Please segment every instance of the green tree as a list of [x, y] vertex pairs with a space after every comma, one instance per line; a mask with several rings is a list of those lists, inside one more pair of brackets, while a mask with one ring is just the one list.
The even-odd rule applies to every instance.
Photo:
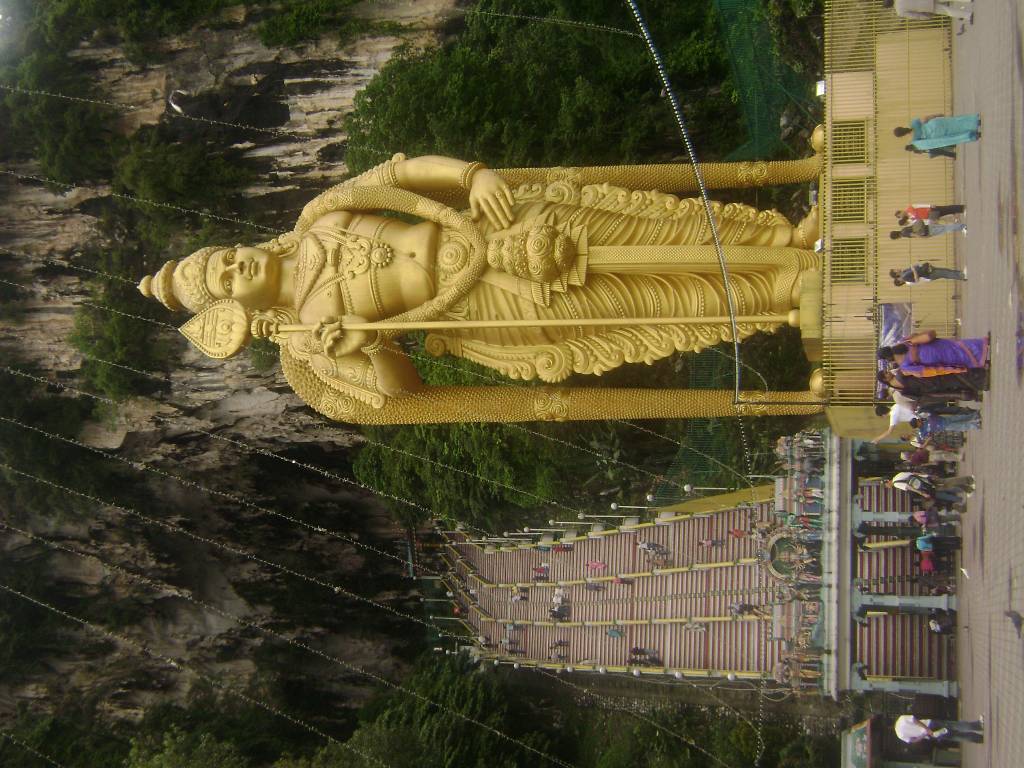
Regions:
[[[94, 403], [84, 398], [63, 395], [57, 386], [47, 387], [37, 381], [9, 371], [0, 371], [4, 397], [0, 401], [0, 461], [18, 470], [89, 493], [98, 494], [113, 485], [120, 476], [112, 464], [78, 446], [47, 437], [34, 429], [74, 439], [94, 408]], [[36, 482], [5, 468], [0, 468], [0, 493], [4, 494], [12, 519], [20, 521], [30, 519], [57, 520], [90, 508], [90, 503], [69, 497], [66, 493]], [[46, 380], [41, 373], [16, 359], [8, 362], [11, 370]]]
[[[487, 524], [501, 519], [503, 512], [540, 506], [548, 499], [560, 498], [565, 492], [565, 462], [550, 443], [504, 425], [467, 423], [448, 425], [418, 425], [411, 427], [387, 427], [367, 429], [367, 435], [375, 442], [362, 448], [354, 464], [357, 477], [366, 484], [400, 497], [415, 500], [438, 517]], [[402, 504], [394, 504], [393, 508], [403, 522], [412, 525], [422, 522], [427, 513]]]
[[208, 734], [187, 734], [177, 729], [172, 729], [166, 733], [158, 744], [149, 743], [134, 739], [125, 768], [189, 768], [249, 768], [249, 762], [243, 758], [232, 744], [219, 741]]
[[[597, 30], [470, 13], [461, 34], [448, 44], [421, 52], [409, 48], [392, 59], [356, 98], [354, 109], [345, 122], [349, 139], [347, 161], [352, 170], [364, 170], [399, 150], [411, 155], [435, 153], [482, 161], [495, 166], [595, 164], [639, 161], [681, 152], [682, 146], [650, 56], [639, 38]], [[705, 153], [723, 152], [736, 142], [737, 113], [729, 95], [728, 75], [708, 3], [682, 3], [659, 0], [649, 4], [648, 16], [658, 19], [658, 36], [699, 144]], [[540, 0], [529, 7], [529, 14], [635, 29], [627, 10], [617, 0]], [[482, 12], [523, 13], [522, 5], [506, 0], [484, 0], [475, 7]]]
[[[39, 162], [42, 174], [62, 183], [71, 184], [108, 178], [112, 155], [120, 141], [112, 129], [117, 112], [101, 104], [77, 101], [70, 102], [38, 94], [8, 91], [3, 97], [4, 111], [3, 118], [6, 130], [4, 153], [6, 157], [33, 157]], [[80, 69], [72, 66], [61, 52], [44, 48], [30, 53], [15, 66], [0, 70], [0, 82], [11, 84], [19, 89], [69, 93], [83, 98], [98, 97], [91, 81]]]
[[254, 174], [237, 153], [227, 153], [200, 140], [175, 144], [161, 126], [142, 128], [135, 133], [113, 167], [113, 187], [115, 192], [160, 204], [140, 203], [120, 204], [115, 208], [121, 220], [131, 228], [144, 249], [154, 250], [166, 248], [182, 229], [201, 227], [210, 219], [183, 209], [204, 210], [218, 214], [244, 218], [244, 206], [239, 190], [252, 180]]
[[[173, 349], [168, 333], [155, 324], [161, 321], [162, 311], [154, 302], [146, 300], [132, 284], [98, 276], [92, 283], [92, 297], [76, 310], [74, 331], [69, 338], [70, 343], [86, 357], [82, 361], [80, 373], [87, 390], [115, 400], [122, 400], [134, 395], [155, 392], [161, 387], [158, 371], [173, 361]], [[90, 268], [114, 275], [141, 275], [147, 270], [142, 252], [127, 245], [115, 244], [108, 249], [84, 253], [82, 259]]]
[[82, 40], [94, 35], [124, 43], [129, 57], [137, 61], [149, 59], [161, 38], [184, 32], [201, 20], [210, 18], [227, 7], [241, 4], [242, 0], [39, 0], [34, 11], [32, 25], [33, 31], [46, 45], [62, 52], [74, 47]]
[[[66, 768], [86, 768], [123, 766], [131, 746], [96, 711], [95, 703], [86, 698], [64, 703], [59, 714], [40, 716], [29, 711], [27, 707], [20, 706], [13, 722], [6, 724], [5, 729], [21, 742], [42, 753]], [[0, 763], [6, 768], [38, 768], [42, 764], [38, 758], [21, 746], [5, 739], [0, 739]]]
[[458, 718], [452, 712], [467, 716], [517, 739], [537, 750], [550, 752], [555, 748], [545, 726], [545, 717], [522, 692], [517, 691], [500, 676], [478, 672], [466, 658], [438, 658], [432, 654], [424, 657], [402, 685], [443, 706], [437, 707], [423, 700], [398, 691], [386, 693], [363, 709], [365, 721], [344, 746], [331, 745], [307, 760], [283, 760], [274, 768], [369, 768], [383, 763], [399, 768], [514, 768], [538, 763], [535, 754], [487, 729]]

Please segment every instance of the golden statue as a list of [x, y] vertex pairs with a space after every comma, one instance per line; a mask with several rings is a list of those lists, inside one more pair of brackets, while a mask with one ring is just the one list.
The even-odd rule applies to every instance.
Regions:
[[[284, 375], [301, 398], [330, 418], [359, 423], [392, 423], [710, 416], [741, 412], [810, 413], [821, 409], [812, 393], [745, 393], [751, 400], [786, 400], [789, 405], [734, 405], [730, 391], [485, 386], [425, 388], [411, 361], [393, 341], [406, 330], [427, 330], [426, 351], [468, 358], [510, 378], [557, 383], [574, 373], [600, 374], [625, 363], [650, 363], [678, 351], [696, 351], [733, 337], [724, 285], [703, 202], [652, 189], [692, 190], [693, 168], [673, 165], [491, 170], [480, 164], [436, 156], [407, 159], [400, 154], [360, 176], [329, 189], [306, 205], [293, 231], [256, 246], [208, 246], [142, 280], [140, 290], [171, 308], [196, 314], [181, 331], [210, 357], [228, 357], [255, 335], [278, 343]], [[758, 211], [746, 205], [713, 203], [713, 210], [726, 260], [740, 338], [796, 322], [803, 277], [817, 278], [818, 258], [809, 247], [817, 237], [816, 211], [796, 227], [775, 211]], [[745, 186], [815, 177], [821, 162], [818, 156], [793, 163], [703, 166], [711, 185]]]

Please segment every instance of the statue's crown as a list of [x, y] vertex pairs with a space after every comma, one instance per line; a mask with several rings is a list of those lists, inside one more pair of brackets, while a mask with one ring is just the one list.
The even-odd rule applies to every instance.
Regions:
[[195, 314], [200, 312], [212, 304], [216, 299], [207, 287], [206, 276], [206, 269], [210, 256], [226, 248], [222, 246], [208, 246], [200, 249], [180, 261], [172, 260], [165, 263], [155, 275], [143, 277], [138, 286], [141, 293], [148, 298], [155, 298], [171, 310], [186, 309]]

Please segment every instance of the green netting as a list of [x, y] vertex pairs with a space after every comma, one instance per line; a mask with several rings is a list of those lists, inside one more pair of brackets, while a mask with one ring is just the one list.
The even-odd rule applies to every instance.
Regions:
[[727, 157], [731, 160], [769, 159], [788, 151], [780, 136], [780, 120], [787, 107], [794, 104], [806, 110], [813, 102], [808, 83], [781, 60], [775, 47], [769, 26], [767, 14], [760, 0], [714, 0], [721, 35], [728, 51], [733, 83], [737, 92], [749, 139]]
[[[722, 436], [727, 426], [721, 418], [695, 418], [687, 421], [685, 434], [680, 441], [682, 444], [668, 469], [664, 473], [665, 480], [657, 484], [653, 491], [655, 507], [684, 501], [685, 495], [680, 486], [688, 483], [695, 486], [724, 486], [731, 487], [743, 484], [742, 475], [744, 471], [739, 457], [730, 454], [728, 449], [729, 441]], [[700, 353], [687, 355], [688, 385], [690, 389], [732, 389], [735, 376], [733, 360], [729, 355], [713, 349], [706, 349]], [[757, 376], [747, 370], [750, 386], [756, 386]]]

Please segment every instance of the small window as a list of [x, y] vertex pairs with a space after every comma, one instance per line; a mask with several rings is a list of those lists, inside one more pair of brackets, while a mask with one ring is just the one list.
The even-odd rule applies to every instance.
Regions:
[[833, 240], [829, 255], [829, 269], [830, 279], [834, 283], [867, 282], [867, 241], [863, 238], [857, 239], [843, 239]]
[[866, 210], [867, 200], [867, 179], [833, 179], [831, 186], [832, 195], [831, 212], [831, 222], [867, 222]]
[[833, 164], [867, 164], [867, 136], [866, 123], [862, 121], [836, 121], [832, 126], [831, 154], [830, 159]]

